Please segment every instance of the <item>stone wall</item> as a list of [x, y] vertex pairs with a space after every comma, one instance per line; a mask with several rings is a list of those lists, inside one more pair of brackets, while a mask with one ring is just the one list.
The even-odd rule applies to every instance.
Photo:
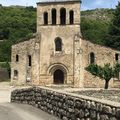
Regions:
[[[11, 79], [12, 83], [17, 84], [26, 84], [29, 78], [29, 84], [40, 85], [44, 86], [47, 85], [51, 85], [55, 84], [55, 73], [58, 69], [59, 70], [64, 74], [64, 84], [70, 86], [85, 88], [99, 88], [104, 87], [104, 81], [96, 77], [95, 77], [85, 70], [85, 69], [90, 63], [90, 53], [94, 53], [95, 55], [95, 64], [102, 66], [106, 63], [110, 63], [112, 65], [115, 63], [120, 61], [120, 51], [113, 50], [113, 49], [98, 45], [92, 43], [81, 38], [80, 23], [80, 0], [72, 0], [74, 1], [44, 2], [39, 2], [37, 5], [37, 31], [36, 35], [27, 41], [23, 42], [20, 43], [12, 46], [11, 67]], [[66, 24], [61, 26], [60, 21], [60, 12], [61, 8], [65, 8], [66, 10]], [[120, 88], [120, 80], [111, 80], [109, 86], [111, 87], [115, 87]], [[57, 13], [56, 20], [56, 25], [52, 25], [52, 16], [51, 11], [55, 8]], [[57, 38], [61, 38], [61, 46], [62, 50], [60, 51], [56, 51], [56, 46], [55, 42]], [[74, 24], [70, 24], [69, 15], [69, 13], [72, 9], [74, 12]], [[44, 12], [48, 12], [48, 25], [44, 24]], [[32, 59], [32, 64], [30, 67], [28, 64], [28, 56], [30, 55]], [[119, 60], [115, 60], [115, 54], [119, 54]], [[18, 76], [16, 77], [14, 73], [16, 69], [18, 72]], [[20, 56], [19, 57], [19, 61], [16, 61], [16, 55]], [[59, 77], [61, 76], [60, 74]]]
[[47, 88], [28, 88], [26, 89], [14, 90], [11, 95], [11, 102], [14, 102], [28, 104], [35, 106], [49, 113], [54, 115], [63, 120], [120, 120], [120, 104], [106, 101], [102, 101], [98, 99], [86, 97], [87, 96], [76, 95], [72, 93], [68, 93], [57, 91], [51, 90]]
[[[34, 36], [34, 37], [28, 40], [12, 46], [11, 65], [11, 82], [15, 84], [26, 84], [28, 78], [29, 78], [31, 83], [32, 83], [32, 82], [36, 84], [39, 83], [39, 68], [38, 70], [39, 64], [39, 50], [38, 52], [39, 48], [39, 43], [38, 38], [40, 36]], [[31, 57], [31, 64], [33, 65], [29, 66], [28, 58], [29, 54]], [[16, 70], [18, 71], [18, 75], [17, 77], [14, 75], [14, 71]], [[19, 57], [19, 59], [20, 60], [16, 61], [16, 55], [20, 56]]]
[[[104, 86], [104, 80], [99, 79], [99, 78], [92, 75], [84, 69], [90, 64], [90, 53], [94, 53], [95, 57], [95, 64], [97, 64], [101, 66], [104, 66], [104, 64], [109, 63], [112, 65], [113, 65], [118, 62], [120, 62], [120, 55], [120, 51], [115, 50], [111, 48], [95, 44], [94, 44], [89, 41], [87, 41], [83, 39], [82, 42], [81, 49], [82, 47], [82, 55], [83, 63], [82, 63], [84, 67], [83, 72], [84, 76], [83, 80], [84, 78], [84, 87], [89, 87], [87, 88], [93, 87], [98, 88], [99, 86], [99, 88]], [[120, 88], [120, 80], [117, 79], [115, 80], [112, 79], [110, 82], [110, 85], [108, 86], [112, 87], [116, 87]], [[119, 60], [117, 61], [116, 62], [115, 55], [116, 54], [118, 54], [119, 56]]]

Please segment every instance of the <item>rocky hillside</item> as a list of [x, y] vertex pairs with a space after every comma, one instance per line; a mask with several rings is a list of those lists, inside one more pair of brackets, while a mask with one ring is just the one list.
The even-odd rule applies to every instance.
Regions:
[[86, 18], [94, 20], [99, 20], [108, 21], [112, 21], [110, 20], [114, 17], [113, 16], [114, 9], [105, 9], [101, 8], [103, 9], [97, 9], [91, 10], [81, 11], [81, 16], [82, 18]]

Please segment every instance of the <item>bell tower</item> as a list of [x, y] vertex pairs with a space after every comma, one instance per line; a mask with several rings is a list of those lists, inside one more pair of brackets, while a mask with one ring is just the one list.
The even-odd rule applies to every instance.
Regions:
[[75, 70], [74, 72], [75, 62], [74, 58], [75, 56], [75, 47], [74, 40], [76, 35], [81, 35], [80, 28], [80, 5], [81, 1], [79, 0], [64, 0], [66, 1], [60, 0], [62, 1], [41, 2], [37, 3], [37, 34], [40, 34], [40, 79], [40, 83], [47, 84], [45, 83], [52, 84], [57, 84], [57, 83], [73, 85], [74, 83], [74, 78]]
[[60, 0], [62, 1], [57, 1], [45, 2], [41, 2], [37, 3], [37, 32], [40, 32], [40, 28], [42, 27], [55, 26], [61, 26], [61, 27], [69, 25], [70, 26], [78, 25], [79, 27], [80, 23], [80, 5], [81, 1], [79, 0]]

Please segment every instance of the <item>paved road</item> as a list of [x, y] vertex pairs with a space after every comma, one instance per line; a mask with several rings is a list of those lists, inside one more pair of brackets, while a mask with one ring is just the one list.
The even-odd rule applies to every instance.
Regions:
[[58, 118], [54, 117], [53, 116], [48, 114], [44, 112], [39, 109], [29, 105], [22, 104], [10, 103], [10, 94], [13, 89], [13, 87], [12, 89], [9, 85], [3, 84], [0, 83], [0, 120], [59, 120]]
[[32, 106], [28, 105], [19, 104], [11, 103], [0, 103], [0, 120], [58, 120], [58, 118], [56, 118], [36, 108]]

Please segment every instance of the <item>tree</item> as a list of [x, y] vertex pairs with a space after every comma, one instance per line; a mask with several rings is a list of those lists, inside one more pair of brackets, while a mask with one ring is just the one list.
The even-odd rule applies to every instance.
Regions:
[[118, 2], [118, 5], [117, 5], [115, 10], [113, 19], [111, 25], [110, 25], [107, 37], [106, 43], [105, 44], [110, 47], [120, 50], [120, 2]]
[[116, 76], [120, 71], [120, 64], [116, 63], [118, 64], [116, 64], [112, 67], [110, 64], [106, 64], [102, 67], [98, 65], [94, 64], [90, 64], [87, 68], [86, 66], [86, 70], [90, 72], [91, 74], [96, 76], [100, 78], [101, 79], [105, 80], [105, 89], [108, 89], [109, 85], [109, 80], [110, 82], [111, 78], [115, 78]]
[[27, 39], [24, 38], [27, 38], [32, 34], [36, 32], [36, 8], [34, 8], [31, 6], [29, 7], [24, 8], [4, 7], [0, 7], [0, 40], [3, 40], [3, 42], [0, 42], [0, 62], [4, 62], [9, 61], [10, 63], [11, 57], [11, 45], [15, 44], [16, 43], [20, 42]]
[[108, 27], [110, 23], [108, 22], [103, 21], [99, 20], [94, 20], [83, 18], [81, 20], [81, 30], [83, 38], [84, 38], [92, 42], [93, 43], [101, 44], [104, 45], [105, 37], [106, 36], [108, 31]]

